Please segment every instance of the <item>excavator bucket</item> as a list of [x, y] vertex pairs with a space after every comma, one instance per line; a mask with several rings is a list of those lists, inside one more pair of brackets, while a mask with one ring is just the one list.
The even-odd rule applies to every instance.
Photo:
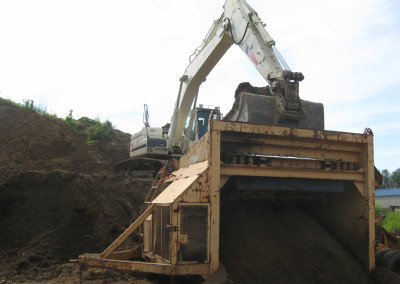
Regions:
[[224, 118], [225, 121], [229, 121], [246, 122], [250, 123], [275, 125], [300, 128], [324, 130], [324, 113], [323, 104], [302, 100], [301, 101], [302, 108], [301, 112], [289, 111], [279, 111], [279, 103], [274, 96], [270, 95], [260, 94], [245, 91], [241, 91], [237, 95], [232, 108]]

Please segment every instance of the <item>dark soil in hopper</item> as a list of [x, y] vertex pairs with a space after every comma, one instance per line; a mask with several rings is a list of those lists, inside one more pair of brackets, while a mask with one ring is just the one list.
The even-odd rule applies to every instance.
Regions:
[[240, 283], [372, 283], [368, 272], [364, 266], [345, 248], [311, 218], [305, 213], [293, 206], [275, 206], [268, 205], [261, 201], [242, 201], [223, 207], [221, 213], [221, 232], [220, 243], [221, 260], [228, 273], [228, 278]]

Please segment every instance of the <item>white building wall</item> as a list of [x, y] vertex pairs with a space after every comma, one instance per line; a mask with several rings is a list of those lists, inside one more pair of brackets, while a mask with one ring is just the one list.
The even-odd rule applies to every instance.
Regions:
[[383, 208], [388, 208], [392, 206], [400, 206], [400, 196], [381, 196], [377, 197], [376, 195], [375, 199], [375, 203], [379, 203]]

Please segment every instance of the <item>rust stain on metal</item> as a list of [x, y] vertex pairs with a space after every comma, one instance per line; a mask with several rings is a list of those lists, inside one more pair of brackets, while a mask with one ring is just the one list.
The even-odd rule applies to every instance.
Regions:
[[290, 136], [294, 136], [297, 137], [298, 136], [298, 132], [296, 128], [290, 128]]

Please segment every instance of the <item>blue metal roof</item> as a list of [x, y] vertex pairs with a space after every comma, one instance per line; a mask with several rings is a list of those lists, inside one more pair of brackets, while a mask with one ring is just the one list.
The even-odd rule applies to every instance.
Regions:
[[395, 188], [391, 189], [379, 189], [375, 191], [375, 195], [376, 197], [385, 196], [400, 196], [400, 188]]

